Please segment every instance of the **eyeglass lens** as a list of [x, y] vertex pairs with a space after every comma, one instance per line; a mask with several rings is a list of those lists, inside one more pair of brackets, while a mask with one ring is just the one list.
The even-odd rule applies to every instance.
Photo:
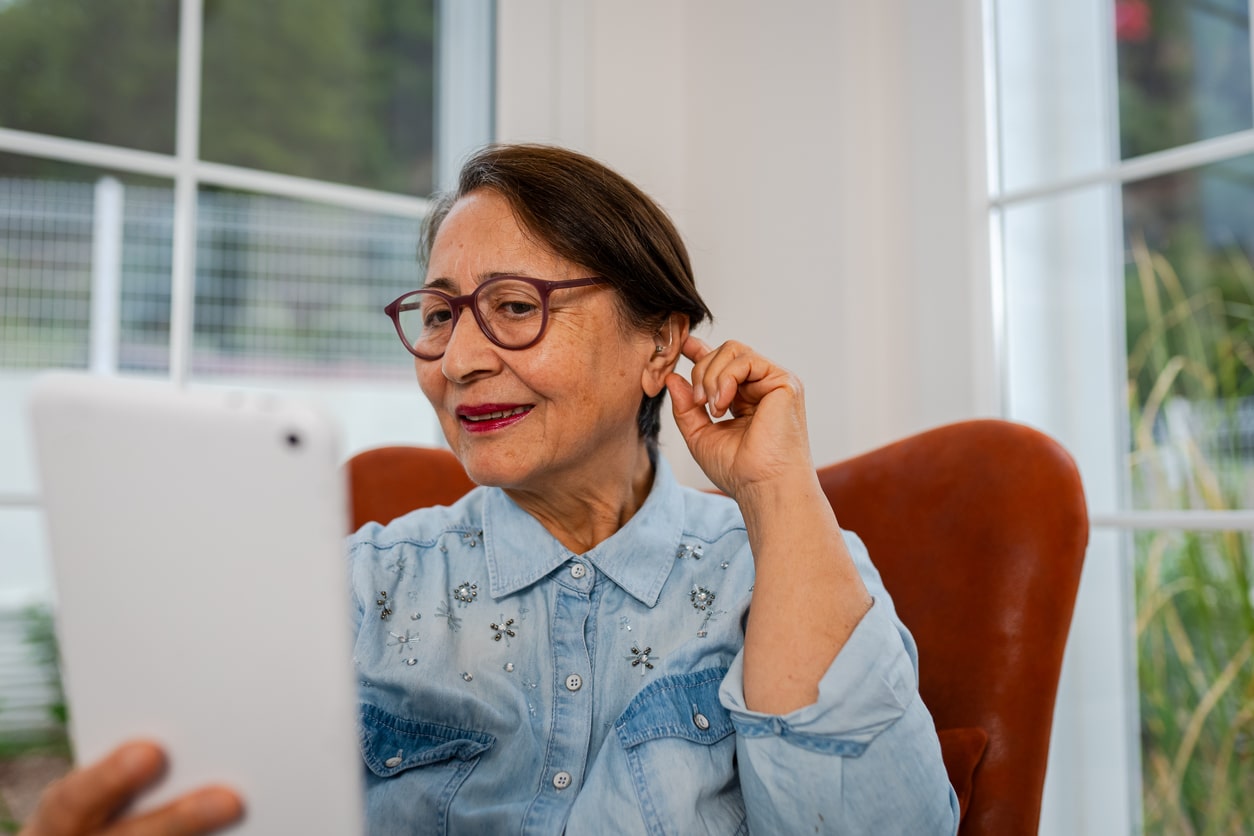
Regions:
[[[482, 284], [474, 296], [480, 322], [492, 338], [505, 347], [516, 348], [528, 345], [539, 337], [544, 324], [543, 301], [540, 291], [529, 283], [506, 278], [501, 278]], [[406, 341], [422, 354], [435, 355], [443, 352], [451, 337], [454, 315], [448, 299], [434, 291], [417, 291], [399, 308], [398, 319]]]

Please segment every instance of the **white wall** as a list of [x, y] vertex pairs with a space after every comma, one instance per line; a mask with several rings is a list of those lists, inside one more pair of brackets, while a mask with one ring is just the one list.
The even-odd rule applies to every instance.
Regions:
[[[978, 61], [981, 26], [978, 0], [940, 5], [919, 0], [760, 3], [747, 0], [641, 0], [628, 4], [603, 0], [504, 0], [498, 4], [498, 139], [557, 142], [592, 154], [636, 181], [670, 210], [691, 249], [698, 282], [717, 319], [707, 337], [742, 339], [796, 372], [806, 384], [814, 455], [818, 463], [830, 462], [937, 423], [998, 411], [987, 268], [981, 67]], [[663, 441], [682, 479], [700, 485], [701, 477], [674, 433]]]
[[[706, 335], [746, 341], [798, 373], [806, 385], [815, 462], [828, 463], [933, 425], [980, 415], [1000, 415], [1002, 394], [993, 351], [1002, 314], [990, 280], [980, 1], [937, 3], [926, 0], [785, 0], [768, 4], [749, 0], [499, 0], [497, 137], [503, 141], [551, 141], [582, 150], [608, 163], [641, 185], [672, 213], [691, 250], [699, 284], [718, 321]], [[1099, 797], [1112, 782], [1100, 779], [1085, 794], [1076, 777], [1093, 753], [1083, 742], [1109, 701], [1087, 701], [1064, 686], [1055, 725], [1054, 757], [1042, 820], [1042, 833], [1125, 832], [1101, 827], [1121, 816], [1122, 793]], [[664, 434], [667, 453], [683, 481], [705, 484], [676, 433]], [[1077, 619], [1079, 629], [1109, 637], [1110, 629]], [[1083, 814], [1072, 814], [1080, 794], [1088, 796]], [[781, 308], [774, 301], [786, 295], [800, 300]]]

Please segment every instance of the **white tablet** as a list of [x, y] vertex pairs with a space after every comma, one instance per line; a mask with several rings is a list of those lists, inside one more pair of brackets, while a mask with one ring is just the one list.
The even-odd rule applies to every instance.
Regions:
[[32, 395], [32, 415], [57, 595], [56, 619], [73, 746], [78, 763], [92, 762], [124, 740], [144, 736], [164, 743], [171, 765], [165, 780], [139, 803], [143, 810], [205, 783], [226, 783], [242, 793], [247, 812], [238, 834], [361, 833], [363, 822], [344, 541], [347, 507], [338, 431], [333, 421], [308, 407], [257, 394], [179, 391], [167, 383], [61, 374], [44, 377]]

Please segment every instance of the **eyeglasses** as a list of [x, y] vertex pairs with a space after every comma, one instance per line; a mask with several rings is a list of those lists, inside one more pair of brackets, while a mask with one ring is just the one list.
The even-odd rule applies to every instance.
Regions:
[[411, 354], [428, 361], [439, 359], [443, 356], [463, 307], [469, 307], [482, 332], [495, 345], [508, 350], [521, 350], [538, 343], [547, 325], [549, 296], [555, 290], [602, 284], [606, 279], [594, 277], [560, 281], [547, 281], [527, 277], [499, 276], [483, 282], [471, 294], [455, 297], [434, 289], [424, 289], [404, 294], [386, 306], [385, 312], [393, 321], [400, 339]]

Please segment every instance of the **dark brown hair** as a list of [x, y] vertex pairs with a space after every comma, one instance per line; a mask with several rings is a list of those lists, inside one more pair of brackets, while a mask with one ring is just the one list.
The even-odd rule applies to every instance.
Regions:
[[[420, 258], [425, 268], [440, 226], [458, 200], [476, 190], [489, 188], [507, 200], [521, 225], [560, 257], [589, 269], [591, 274], [606, 278], [615, 289], [620, 313], [625, 324], [642, 329], [658, 329], [672, 313], [685, 314], [692, 328], [712, 315], [696, 289], [690, 261], [682, 240], [667, 214], [637, 187], [601, 163], [574, 151], [546, 145], [494, 145], [477, 152], [462, 167], [456, 189], [438, 197], [424, 224], [420, 245]], [[656, 453], [664, 389], [657, 396], [643, 398], [638, 415], [638, 428], [651, 453]]]

